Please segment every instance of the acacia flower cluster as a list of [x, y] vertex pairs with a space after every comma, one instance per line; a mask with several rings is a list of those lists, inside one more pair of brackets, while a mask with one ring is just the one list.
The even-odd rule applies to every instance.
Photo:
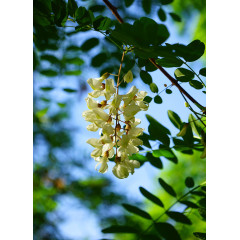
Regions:
[[[137, 126], [142, 122], [134, 116], [140, 111], [146, 111], [148, 108], [148, 102], [143, 101], [148, 92], [140, 91], [134, 86], [132, 86], [128, 93], [124, 95], [118, 95], [118, 85], [114, 86], [114, 80], [107, 77], [111, 75], [107, 73], [99, 78], [91, 78], [87, 80], [88, 83], [93, 90], [85, 100], [89, 109], [82, 114], [86, 121], [92, 123], [86, 127], [90, 131], [96, 131], [101, 129], [101, 135], [99, 139], [95, 138], [88, 139], [87, 143], [94, 147], [94, 149], [91, 154], [97, 163], [96, 168], [100, 173], [105, 173], [108, 169], [108, 163], [109, 159], [114, 157], [115, 153], [115, 160], [116, 165], [113, 167], [112, 171], [115, 176], [121, 179], [129, 177], [129, 173], [133, 174], [135, 168], [140, 168], [140, 163], [136, 160], [130, 160], [129, 157], [133, 154], [137, 153], [139, 150], [138, 146], [142, 145], [144, 143], [138, 138], [143, 132], [143, 128]], [[128, 72], [123, 79], [128, 82], [132, 81], [132, 73]], [[100, 98], [100, 100], [96, 102], [95, 98]]]

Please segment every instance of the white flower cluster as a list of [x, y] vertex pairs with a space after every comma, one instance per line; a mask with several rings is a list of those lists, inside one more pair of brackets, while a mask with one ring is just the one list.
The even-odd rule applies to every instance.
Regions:
[[[116, 163], [112, 170], [113, 174], [120, 179], [127, 178], [129, 173], [133, 174], [135, 168], [140, 168], [140, 163], [136, 160], [129, 160], [129, 156], [138, 152], [139, 150], [137, 146], [144, 144], [138, 137], [143, 133], [143, 128], [136, 127], [142, 122], [134, 117], [141, 110], [146, 111], [148, 108], [148, 103], [143, 101], [148, 92], [140, 91], [134, 86], [130, 89], [128, 93], [124, 95], [119, 95], [113, 79], [108, 79], [109, 74], [105, 74], [101, 77], [96, 79], [92, 78], [86, 80], [93, 90], [85, 100], [89, 109], [82, 114], [86, 121], [91, 122], [92, 123], [86, 127], [90, 131], [97, 131], [99, 128], [102, 129], [100, 138], [91, 138], [86, 142], [95, 148], [90, 155], [98, 162], [96, 168], [100, 165], [98, 171], [101, 173], [105, 173], [108, 169], [107, 161], [115, 155], [114, 148], [116, 149], [115, 163]], [[105, 98], [100, 102], [93, 99], [99, 97]]]

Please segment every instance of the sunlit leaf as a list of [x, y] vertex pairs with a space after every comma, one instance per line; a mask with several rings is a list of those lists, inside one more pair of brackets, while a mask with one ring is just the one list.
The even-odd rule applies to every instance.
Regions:
[[194, 73], [191, 71], [187, 69], [183, 68], [177, 68], [174, 73], [175, 76], [178, 81], [184, 82], [188, 82], [194, 78]]
[[45, 107], [47, 108], [43, 108], [43, 109], [36, 112], [36, 116], [39, 118], [43, 117], [45, 114], [46, 116], [46, 114], [48, 111], [49, 107]]
[[182, 122], [179, 116], [174, 112], [170, 110], [168, 110], [168, 116], [170, 120], [176, 128], [180, 129], [181, 127]]
[[81, 74], [83, 72], [80, 70], [71, 70], [73, 71], [68, 70], [70, 71], [65, 71], [64, 74], [70, 76], [77, 76]]
[[151, 83], [150, 86], [150, 90], [154, 93], [158, 93], [158, 88], [156, 84], [155, 83]]

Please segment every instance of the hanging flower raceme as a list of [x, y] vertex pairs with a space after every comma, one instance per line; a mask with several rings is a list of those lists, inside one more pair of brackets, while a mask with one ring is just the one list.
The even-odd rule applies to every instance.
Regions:
[[[86, 127], [90, 131], [96, 131], [101, 129], [101, 135], [100, 139], [92, 138], [87, 141], [94, 149], [91, 154], [91, 155], [97, 163], [96, 168], [101, 174], [107, 172], [109, 159], [115, 156], [115, 160], [116, 165], [113, 167], [112, 171], [115, 176], [121, 179], [129, 177], [129, 173], [133, 174], [135, 169], [140, 167], [140, 163], [136, 160], [130, 160], [129, 157], [139, 152], [138, 146], [142, 145], [144, 143], [138, 137], [143, 134], [143, 129], [137, 126], [142, 122], [134, 116], [141, 111], [146, 111], [148, 108], [148, 103], [143, 100], [148, 93], [144, 91], [140, 91], [134, 86], [130, 89], [128, 93], [124, 95], [119, 95], [117, 89], [119, 85], [114, 86], [114, 80], [109, 78], [110, 74], [106, 73], [101, 78], [91, 78], [87, 80], [88, 83], [93, 90], [85, 100], [89, 109], [82, 114], [86, 121], [92, 123]], [[124, 81], [131, 82], [133, 77], [130, 71], [124, 76]], [[100, 97], [105, 99], [97, 101], [93, 98], [98, 98]]]

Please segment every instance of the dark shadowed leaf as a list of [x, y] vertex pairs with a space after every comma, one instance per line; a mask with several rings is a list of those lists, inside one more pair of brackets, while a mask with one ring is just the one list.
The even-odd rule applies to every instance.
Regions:
[[161, 104], [163, 102], [161, 97], [158, 95], [157, 94], [154, 98], [154, 102], [158, 104]]
[[177, 195], [174, 189], [161, 178], [158, 179], [160, 184], [166, 192], [170, 194], [171, 196], [176, 197]]
[[170, 120], [176, 128], [180, 129], [181, 127], [182, 122], [179, 116], [174, 112], [170, 110], [168, 110], [168, 116]]
[[167, 19], [165, 11], [161, 8], [158, 10], [158, 15], [160, 20], [162, 21], [166, 21], [166, 17]]
[[53, 90], [53, 87], [41, 87], [40, 89], [44, 91], [49, 91]]
[[171, 218], [176, 221], [179, 222], [190, 225], [192, 224], [191, 220], [182, 213], [173, 211], [168, 211], [166, 214]]
[[149, 96], [146, 96], [143, 101], [148, 102], [146, 103], [150, 103], [152, 100], [153, 99]]
[[175, 0], [160, 0], [160, 2], [162, 5], [166, 5], [170, 4]]
[[107, 55], [105, 53], [101, 53], [92, 58], [92, 62], [91, 63], [93, 67], [98, 67], [102, 65], [106, 62], [107, 58]]
[[188, 82], [194, 78], [194, 73], [191, 71], [187, 69], [183, 68], [179, 68], [175, 70], [174, 74], [177, 80], [183, 82]]
[[149, 85], [150, 84], [152, 83], [152, 78], [150, 74], [146, 71], [141, 70], [140, 72], [140, 76], [143, 82]]
[[159, 222], [154, 224], [155, 229], [159, 232], [159, 234], [167, 240], [181, 240], [181, 238], [179, 234], [175, 228], [171, 224], [163, 222]]
[[78, 7], [76, 1], [74, 0], [68, 0], [67, 9], [68, 7], [68, 13], [71, 17], [75, 17], [75, 13]]
[[202, 89], [203, 88], [203, 84], [199, 81], [195, 80], [190, 80], [189, 82], [190, 86], [191, 86], [196, 89]]
[[196, 232], [194, 232], [193, 235], [199, 239], [204, 240], [206, 240], [206, 233]]
[[131, 205], [127, 204], [122, 204], [123, 207], [128, 211], [142, 217], [146, 219], [152, 219], [150, 215], [146, 212], [142, 210], [141, 209]]
[[177, 22], [181, 22], [181, 17], [180, 16], [176, 14], [171, 12], [170, 14], [169, 12], [169, 14], [173, 20]]
[[151, 11], [151, 7], [152, 1], [146, 0], [142, 0], [142, 6], [146, 14], [149, 14]]
[[159, 169], [162, 169], [163, 167], [163, 166], [162, 162], [160, 158], [157, 158], [152, 155], [152, 153], [148, 152], [146, 155], [147, 158], [150, 164], [155, 167]]
[[166, 58], [159, 59], [155, 62], [158, 64], [163, 67], [169, 68], [174, 67], [179, 67], [183, 64], [182, 60], [179, 59], [175, 57], [164, 57]]
[[64, 26], [65, 23], [67, 19], [67, 6], [65, 1], [63, 0], [53, 0], [52, 3], [52, 8], [54, 15], [54, 21], [57, 26], [60, 27]]
[[203, 219], [204, 220], [206, 221], [206, 208], [198, 208], [198, 211], [199, 213]]
[[143, 132], [144, 133], [137, 138], [141, 139], [143, 141], [143, 145], [149, 148], [151, 148], [151, 146], [149, 142], [149, 135]]
[[56, 57], [53, 55], [45, 54], [41, 56], [41, 60], [45, 60], [53, 64], [59, 64], [60, 62], [60, 60]]
[[78, 90], [68, 88], [64, 88], [63, 91], [70, 93], [78, 92], [76, 91]]
[[206, 67], [201, 69], [200, 68], [199, 74], [206, 77]]
[[87, 40], [82, 44], [81, 49], [83, 51], [88, 51], [93, 48], [99, 44], [99, 40], [96, 38], [92, 38]]
[[111, 19], [107, 17], [100, 16], [96, 18], [93, 23], [94, 29], [99, 30], [108, 30], [111, 24]]
[[44, 70], [40, 71], [41, 74], [46, 76], [49, 77], [54, 77], [58, 75], [58, 74], [55, 70], [49, 69]]
[[144, 196], [148, 199], [161, 207], [165, 207], [164, 206], [161, 200], [157, 197], [145, 189], [146, 188], [140, 187], [140, 189], [139, 187], [140, 191], [143, 195]]
[[185, 60], [190, 62], [195, 61], [201, 57], [204, 53], [205, 49], [205, 44], [199, 40], [194, 40], [194, 41], [187, 45], [187, 55], [185, 56], [184, 57]]
[[185, 185], [189, 188], [195, 187], [194, 186], [194, 181], [192, 177], [187, 177], [185, 180]]
[[128, 226], [113, 225], [104, 229], [102, 229], [102, 232], [105, 233], [137, 233], [138, 231], [138, 230], [132, 227]]
[[198, 208], [200, 207], [196, 204], [190, 201], [178, 201], [181, 203], [185, 205], [190, 208]]
[[129, 7], [133, 4], [134, 0], [124, 0], [126, 8], [127, 7]]
[[168, 94], [171, 94], [172, 92], [172, 90], [168, 89], [167, 88], [165, 92]]

